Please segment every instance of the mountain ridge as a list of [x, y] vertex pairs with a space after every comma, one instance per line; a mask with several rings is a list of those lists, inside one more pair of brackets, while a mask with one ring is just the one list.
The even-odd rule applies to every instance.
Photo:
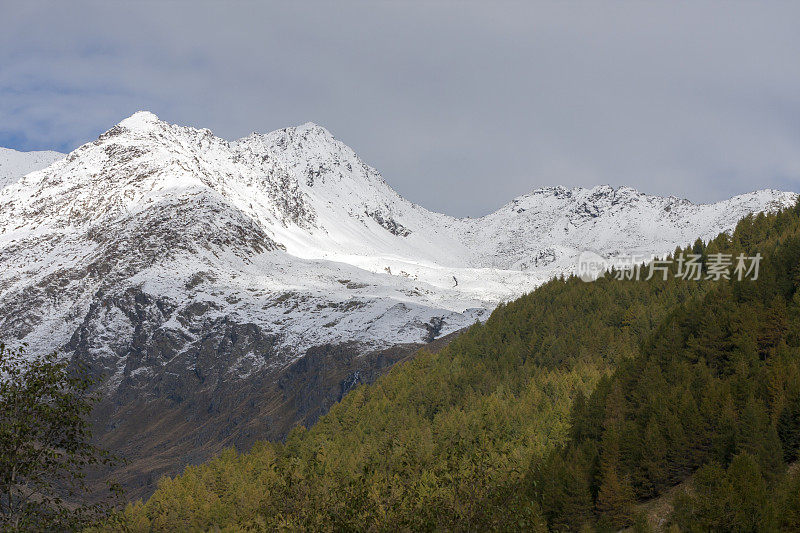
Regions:
[[27, 174], [42, 169], [63, 158], [65, 154], [54, 151], [20, 151], [8, 148], [0, 147], [0, 189], [14, 182], [18, 179]]

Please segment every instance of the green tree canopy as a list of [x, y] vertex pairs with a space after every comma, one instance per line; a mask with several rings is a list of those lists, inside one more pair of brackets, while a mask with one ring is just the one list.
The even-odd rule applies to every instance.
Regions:
[[[90, 391], [93, 381], [83, 366], [74, 365], [52, 353], [39, 357], [27, 357], [23, 348], [9, 349], [0, 343], [0, 528], [7, 530], [63, 531], [78, 529], [106, 516], [111, 509], [112, 497], [97, 503], [83, 503], [89, 489], [85, 481], [85, 469], [94, 465], [107, 464], [114, 459], [112, 455], [94, 445], [91, 440], [91, 427], [88, 419], [96, 398]], [[118, 493], [118, 487], [110, 485], [110, 496]]]

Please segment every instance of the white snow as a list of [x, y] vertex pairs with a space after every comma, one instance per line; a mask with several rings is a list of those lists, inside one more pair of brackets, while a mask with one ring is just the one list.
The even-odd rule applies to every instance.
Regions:
[[53, 151], [40, 151], [22, 152], [7, 148], [0, 147], [0, 189], [9, 184], [13, 183], [26, 174], [34, 171], [43, 169], [56, 161], [65, 157], [65, 155], [61, 153]]
[[[696, 240], [731, 230], [739, 219], [751, 212], [776, 209], [796, 202], [797, 194], [769, 190], [759, 191], [714, 204], [696, 205], [678, 198], [649, 196], [630, 188], [539, 188], [483, 218], [461, 219], [431, 212], [402, 198], [370, 167], [325, 129], [312, 123], [229, 142], [203, 130], [166, 124], [151, 113], [139, 112], [71, 154], [0, 189], [0, 327], [31, 344], [32, 350], [62, 347], [97, 299], [96, 292], [121, 293], [128, 287], [142, 287], [146, 293], [172, 301], [179, 310], [199, 301], [209, 306], [204, 319], [226, 316], [276, 332], [292, 358], [315, 344], [355, 341], [372, 348], [423, 340], [432, 319], [443, 318], [442, 335], [487, 317], [496, 304], [528, 292], [556, 274], [572, 272], [579, 252], [590, 249], [607, 256], [636, 253], [664, 254]], [[106, 321], [95, 328], [108, 337], [107, 354], [113, 353], [114, 327], [122, 337], [131, 335], [126, 321], [109, 310]], [[173, 314], [161, 327], [186, 332]], [[243, 375], [250, 371], [248, 358], [237, 371]]]

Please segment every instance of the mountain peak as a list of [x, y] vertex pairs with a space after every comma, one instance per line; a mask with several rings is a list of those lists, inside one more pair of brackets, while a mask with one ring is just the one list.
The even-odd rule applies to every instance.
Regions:
[[152, 127], [152, 126], [161, 122], [157, 115], [149, 111], [141, 110], [128, 117], [118, 124], [126, 129], [135, 130], [148, 129]]
[[323, 146], [341, 145], [326, 128], [313, 122], [307, 122], [299, 125], [288, 127], [264, 133], [254, 132], [247, 136], [232, 142], [235, 144], [255, 146], [277, 148], [282, 151], [290, 148], [297, 149], [297, 141], [311, 141], [310, 145]]
[[309, 121], [294, 127], [295, 131], [300, 132], [308, 132], [319, 133], [327, 135], [331, 135], [331, 133], [324, 127], [316, 123]]
[[296, 126], [286, 128], [265, 134], [267, 136], [286, 136], [290, 138], [308, 140], [312, 139], [319, 142], [328, 143], [336, 141], [331, 132], [324, 127], [313, 122], [306, 122]]

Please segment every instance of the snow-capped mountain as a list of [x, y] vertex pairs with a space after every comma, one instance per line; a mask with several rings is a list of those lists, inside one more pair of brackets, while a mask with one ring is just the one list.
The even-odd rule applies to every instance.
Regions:
[[[108, 376], [107, 393], [112, 400], [102, 418], [110, 435], [129, 422], [131, 405], [140, 405], [150, 417], [181, 412], [181, 420], [205, 420], [213, 411], [228, 417], [216, 427], [220, 444], [234, 434], [244, 439], [283, 435], [292, 423], [316, 417], [329, 401], [398, 358], [385, 353], [393, 346], [416, 346], [484, 319], [499, 302], [529, 291], [553, 275], [573, 271], [578, 254], [588, 248], [605, 255], [667, 253], [679, 246], [729, 230], [747, 213], [780, 208], [796, 201], [797, 194], [766, 190], [703, 206], [680, 199], [649, 196], [629, 188], [539, 189], [482, 218], [460, 219], [432, 212], [403, 199], [370, 167], [320, 125], [308, 124], [227, 142], [206, 130], [171, 125], [141, 111], [65, 157], [50, 155], [54, 163], [0, 187], [0, 328], [7, 342], [25, 340], [33, 353], [56, 349], [89, 362]], [[235, 405], [259, 405], [251, 396], [266, 392], [294, 405], [243, 415], [237, 424], [229, 419]], [[329, 392], [313, 400], [321, 382], [335, 378]], [[181, 439], [157, 435], [171, 447]], [[301, 374], [306, 385], [295, 387]], [[238, 428], [249, 427], [244, 438]]]
[[[0, 194], [0, 301], [6, 311], [0, 315], [0, 324], [39, 350], [64, 345], [83, 321], [97, 296], [136, 286], [151, 296], [169, 299], [178, 311], [201, 301], [210, 308], [203, 318], [228, 316], [262, 325], [292, 349], [286, 361], [312, 345], [353, 340], [381, 348], [399, 342], [417, 342], [429, 336], [431, 319], [443, 319], [438, 335], [461, 328], [483, 315], [498, 302], [528, 291], [555, 274], [572, 270], [578, 253], [589, 248], [609, 256], [624, 253], [665, 253], [700, 236], [707, 238], [730, 228], [747, 213], [784, 206], [794, 201], [796, 194], [764, 190], [710, 205], [695, 205], [683, 199], [648, 196], [629, 188], [539, 189], [480, 219], [458, 219], [429, 211], [402, 198], [372, 169], [322, 127], [310, 124], [228, 142], [208, 131], [166, 124], [150, 113], [139, 112], [49, 167], [7, 186]], [[161, 328], [187, 337], [186, 326], [171, 315]], [[105, 354], [109, 348], [101, 342], [95, 349]]]
[[33, 171], [40, 170], [65, 157], [65, 155], [61, 153], [53, 151], [40, 151], [22, 152], [11, 149], [0, 147], [0, 189]]

